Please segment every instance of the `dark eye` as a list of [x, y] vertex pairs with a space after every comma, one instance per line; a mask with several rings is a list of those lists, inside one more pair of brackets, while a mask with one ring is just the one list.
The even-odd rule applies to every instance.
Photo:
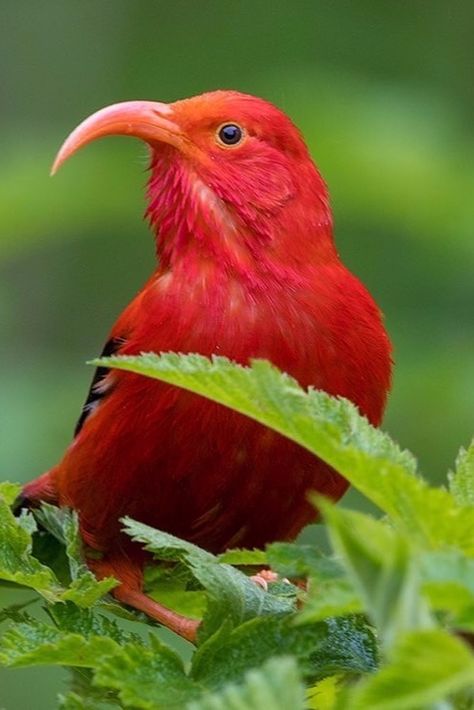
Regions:
[[221, 142], [226, 145], [235, 145], [239, 143], [242, 139], [243, 135], [243, 131], [238, 125], [229, 123], [221, 126], [218, 132], [218, 137]]

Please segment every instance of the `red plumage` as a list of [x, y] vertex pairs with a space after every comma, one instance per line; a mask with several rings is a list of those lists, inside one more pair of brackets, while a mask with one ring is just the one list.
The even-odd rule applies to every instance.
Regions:
[[[333, 242], [331, 216], [326, 189], [297, 129], [285, 115], [269, 103], [255, 97], [227, 91], [211, 93], [169, 105], [133, 101], [104, 109], [85, 121], [68, 139], [58, 155], [57, 165], [84, 144], [102, 135], [125, 132], [148, 140], [152, 153], [147, 215], [156, 234], [159, 267], [112, 328], [109, 344], [117, 354], [170, 351], [225, 355], [243, 364], [253, 357], [266, 358], [301, 382], [351, 399], [375, 426], [380, 423], [390, 382], [390, 345], [377, 307], [366, 289], [341, 263]], [[218, 552], [229, 546], [259, 546], [276, 539], [292, 539], [315, 515], [306, 498], [310, 489], [339, 499], [348, 484], [337, 473], [297, 445], [241, 415], [183, 390], [124, 371], [99, 372], [79, 433], [57, 466], [25, 487], [24, 494], [31, 503], [44, 498], [77, 509], [85, 543], [105, 553], [102, 561], [93, 565], [99, 574], [113, 573], [124, 582], [116, 595], [168, 623], [140, 591], [142, 558], [140, 550], [121, 537], [119, 518], [125, 514]], [[236, 129], [240, 139], [230, 145], [222, 140]], [[171, 620], [169, 625], [190, 638], [191, 633]]]

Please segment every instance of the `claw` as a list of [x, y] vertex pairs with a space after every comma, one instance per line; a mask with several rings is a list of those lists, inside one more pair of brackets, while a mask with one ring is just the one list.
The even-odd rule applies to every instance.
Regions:
[[263, 569], [258, 573], [249, 578], [264, 589], [264, 591], [268, 591], [268, 583], [274, 582], [278, 581], [279, 577], [278, 574], [269, 569]]

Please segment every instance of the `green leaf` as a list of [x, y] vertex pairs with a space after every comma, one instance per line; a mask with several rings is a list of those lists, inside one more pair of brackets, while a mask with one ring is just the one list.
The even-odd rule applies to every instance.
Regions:
[[450, 625], [450, 627], [456, 630], [462, 631], [474, 637], [474, 604], [466, 605], [461, 609], [460, 609], [454, 617]]
[[347, 616], [362, 612], [364, 608], [361, 598], [354, 588], [354, 586], [349, 579], [343, 577], [337, 580], [318, 580], [310, 578], [308, 585], [308, 591], [304, 606], [298, 617], [298, 623], [304, 623], [320, 621], [332, 617]]
[[462, 447], [456, 460], [456, 465], [454, 473], [448, 474], [450, 491], [458, 503], [463, 506], [474, 507], [474, 439], [467, 450]]
[[62, 593], [61, 598], [65, 601], [71, 601], [81, 607], [90, 607], [119, 583], [113, 578], [105, 578], [98, 581], [95, 576], [87, 567], [84, 561], [83, 544], [80, 536], [77, 512], [64, 508], [60, 508], [43, 502], [41, 509], [34, 510], [34, 515], [44, 528], [50, 532], [57, 540], [65, 546], [72, 581], [68, 589]]
[[142, 374], [184, 388], [218, 402], [252, 418], [297, 442], [331, 465], [370, 500], [391, 516], [393, 522], [407, 533], [412, 540], [435, 549], [447, 545], [457, 546], [474, 557], [474, 517], [468, 509], [459, 505], [445, 489], [430, 487], [416, 472], [416, 464], [410, 453], [401, 450], [386, 434], [371, 426], [352, 403], [341, 398], [335, 398], [322, 391], [303, 390], [296, 381], [264, 360], [254, 360], [249, 368], [233, 363], [226, 358], [214, 356], [211, 360], [199, 355], [182, 355], [169, 353], [160, 355], [152, 354], [95, 359], [91, 364], [106, 366]]
[[134, 540], [145, 544], [145, 549], [153, 553], [158, 559], [180, 561], [188, 567], [194, 576], [206, 590], [208, 597], [208, 604], [199, 633], [199, 641], [203, 640], [214, 633], [226, 620], [230, 620], [233, 626], [237, 626], [247, 620], [259, 615], [290, 613], [294, 607], [293, 600], [279, 598], [267, 593], [240, 571], [227, 564], [219, 562], [219, 558], [190, 543], [125, 517], [123, 521], [126, 531]]
[[0, 483], [0, 497], [9, 505], [13, 505], [16, 499], [19, 495], [21, 491], [21, 485], [5, 481]]
[[61, 702], [67, 706], [68, 701], [72, 710], [77, 707], [81, 709], [80, 700], [85, 706], [86, 710], [97, 710], [105, 705], [121, 706], [115, 690], [97, 687], [94, 683], [94, 669], [77, 667], [68, 668], [70, 678], [69, 685], [70, 692], [63, 698], [60, 697]]
[[34, 510], [33, 513], [38, 522], [60, 542], [66, 548], [66, 552], [69, 562], [71, 578], [76, 580], [84, 570], [85, 566], [83, 556], [83, 547], [79, 532], [78, 518], [76, 512], [66, 508], [61, 508], [47, 503], [43, 503], [40, 508]]
[[52, 570], [39, 562], [32, 554], [32, 533], [36, 528], [34, 518], [29, 514], [23, 514], [16, 519], [9, 507], [19, 491], [10, 484], [2, 484], [0, 491], [0, 579], [22, 585], [33, 589], [50, 601], [57, 601], [60, 597], [62, 588]]
[[107, 637], [91, 635], [88, 639], [77, 633], [68, 633], [49, 625], [25, 616], [24, 621], [11, 626], [5, 633], [0, 642], [0, 664], [10, 667], [20, 667], [36, 665], [58, 665], [90, 667], [95, 667], [100, 659], [109, 654], [113, 653], [117, 648], [116, 642]]
[[206, 611], [207, 605], [207, 597], [205, 592], [197, 591], [174, 589], [171, 584], [169, 587], [159, 586], [149, 593], [149, 596], [163, 605], [183, 615], [196, 620], [202, 619]]
[[187, 705], [187, 710], [301, 710], [305, 709], [305, 691], [300, 679], [297, 666], [293, 658], [289, 657], [281, 657], [268, 660], [261, 668], [249, 671], [245, 675], [242, 684], [228, 684], [219, 692], [204, 696], [200, 699]]
[[313, 546], [290, 543], [273, 543], [267, 547], [267, 555], [270, 566], [281, 575], [292, 577], [307, 578], [304, 605], [297, 619], [298, 623], [312, 622], [326, 619], [332, 616], [346, 616], [363, 611], [363, 607], [361, 599], [340, 561], [334, 558], [324, 555]]
[[12, 620], [21, 619], [22, 615], [21, 613], [24, 609], [33, 604], [38, 600], [35, 598], [19, 604], [13, 604], [6, 607], [0, 610], [0, 623], [6, 620]]
[[306, 707], [310, 710], [335, 710], [339, 693], [339, 687], [343, 676], [339, 675], [333, 675], [323, 679], [307, 690], [307, 698]]
[[423, 584], [423, 592], [430, 602], [433, 609], [449, 613], [448, 622], [452, 628], [474, 631], [474, 560], [455, 550], [448, 550], [424, 553], [420, 556], [419, 561]]
[[136, 644], [127, 644], [112, 655], [101, 659], [94, 681], [97, 686], [116, 690], [124, 706], [149, 710], [180, 708], [188, 701], [200, 695], [203, 689], [186, 676], [182, 661], [176, 653], [152, 636], [151, 640], [151, 648], [141, 647]]
[[155, 621], [153, 620], [143, 612], [136, 610], [131, 607], [126, 607], [110, 598], [107, 597], [101, 600], [99, 606], [101, 610], [114, 616], [122, 620], [141, 623], [156, 627]]
[[372, 672], [377, 667], [377, 647], [372, 631], [361, 618], [331, 619], [314, 624], [295, 625], [295, 615], [287, 616], [269, 616], [252, 619], [233, 630], [223, 627], [213, 636], [203, 643], [194, 655], [191, 672], [193, 678], [212, 687], [220, 687], [222, 683], [238, 681], [246, 671], [259, 666], [276, 654], [292, 656], [296, 659], [303, 677], [309, 680], [316, 680], [340, 671], [356, 673]]
[[45, 608], [54, 625], [47, 624], [26, 614], [22, 614], [15, 610], [8, 616], [16, 622], [8, 628], [0, 640], [0, 663], [7, 666], [56, 665], [67, 665], [94, 668], [103, 656], [114, 652], [126, 643], [141, 644], [139, 637], [121, 630], [116, 623], [104, 616], [90, 609], [81, 609], [71, 603], [58, 603]]
[[390, 647], [399, 633], [416, 628], [430, 627], [433, 623], [427, 605], [420, 594], [420, 579], [414, 556], [408, 540], [402, 535], [381, 521], [364, 514], [339, 509], [326, 501], [320, 501], [333, 545], [341, 556], [350, 577], [363, 602], [365, 611], [374, 623], [386, 648]]
[[109, 688], [99, 688], [94, 683], [94, 669], [90, 668], [82, 668], [72, 667], [68, 669], [70, 678], [69, 685], [70, 692], [63, 696], [59, 696], [60, 703], [59, 707], [74, 710], [78, 709], [95, 710], [111, 705], [121, 707], [116, 691]]
[[328, 558], [322, 555], [315, 546], [291, 543], [277, 542], [267, 546], [266, 551], [267, 560], [272, 570], [276, 571], [280, 576], [291, 578], [302, 578], [315, 574], [315, 570], [320, 571], [327, 563]]
[[347, 706], [347, 710], [411, 710], [430, 707], [432, 703], [447, 699], [449, 695], [470, 688], [474, 685], [474, 656], [463, 642], [440, 629], [433, 629], [408, 633], [401, 638], [394, 647], [390, 662], [377, 673], [362, 682], [355, 690]]
[[10, 509], [10, 505], [20, 490], [11, 484], [3, 484], [0, 488], [0, 579], [22, 585], [34, 589], [46, 599], [53, 603], [61, 600], [70, 601], [85, 607], [92, 605], [118, 583], [110, 578], [98, 581], [79, 558], [81, 547], [76, 515], [65, 510], [46, 505], [43, 511], [35, 511], [36, 517], [65, 545], [70, 564], [72, 583], [66, 590], [60, 583], [53, 571], [37, 559], [33, 554], [33, 543], [32, 536], [36, 529], [35, 519], [32, 514], [23, 512], [19, 517], [15, 517]]
[[236, 548], [227, 550], [218, 556], [219, 562], [229, 564], [235, 566], [264, 566], [268, 564], [266, 552], [258, 549], [251, 550]]
[[172, 609], [181, 614], [196, 619], [202, 619], [207, 606], [207, 593], [198, 586], [194, 578], [187, 567], [180, 562], [172, 565], [168, 562], [160, 563], [155, 560], [153, 565], [148, 565], [145, 572], [145, 592], [151, 597], [165, 606]]
[[80, 608], [71, 603], [59, 603], [47, 607], [46, 611], [52, 620], [56, 628], [62, 632], [67, 633], [77, 633], [86, 638], [97, 636], [105, 636], [120, 644], [131, 642], [139, 643], [140, 639], [137, 635], [125, 631], [114, 621], [93, 609], [86, 609]]
[[61, 599], [65, 601], [71, 601], [81, 607], [87, 608], [94, 605], [100, 599], [112, 589], [117, 586], [118, 582], [113, 578], [105, 578], [99, 581], [95, 577], [92, 572], [88, 571], [83, 573], [80, 577], [72, 582], [69, 588], [62, 593]]

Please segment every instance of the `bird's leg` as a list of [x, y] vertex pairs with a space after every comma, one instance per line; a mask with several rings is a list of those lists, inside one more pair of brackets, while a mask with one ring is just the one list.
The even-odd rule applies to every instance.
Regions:
[[145, 613], [152, 618], [167, 628], [188, 641], [195, 644], [196, 640], [197, 632], [200, 622], [177, 613], [160, 604], [139, 590], [131, 588], [124, 584], [111, 591], [117, 600]]
[[124, 553], [114, 555], [107, 553], [103, 558], [99, 559], [88, 558], [87, 562], [89, 567], [99, 579], [111, 576], [115, 578], [121, 583], [110, 592], [118, 601], [143, 612], [170, 630], [192, 643], [196, 643], [197, 632], [200, 622], [177, 613], [157, 602], [143, 592], [143, 566], [131, 559]]
[[[196, 642], [197, 631], [200, 622], [181, 615], [165, 607], [143, 593], [143, 568], [144, 560], [139, 556], [137, 560], [127, 554], [122, 545], [115, 553], [107, 553], [101, 558], [87, 557], [87, 565], [99, 579], [106, 577], [114, 577], [121, 583], [110, 592], [119, 601], [145, 613], [169, 629], [192, 643]], [[43, 501], [56, 503], [56, 495], [50, 472], [47, 472], [25, 486], [13, 507], [15, 512], [19, 514], [22, 508], [29, 508], [38, 506]], [[92, 536], [81, 530], [83, 538], [91, 546], [88, 550], [98, 549]]]

